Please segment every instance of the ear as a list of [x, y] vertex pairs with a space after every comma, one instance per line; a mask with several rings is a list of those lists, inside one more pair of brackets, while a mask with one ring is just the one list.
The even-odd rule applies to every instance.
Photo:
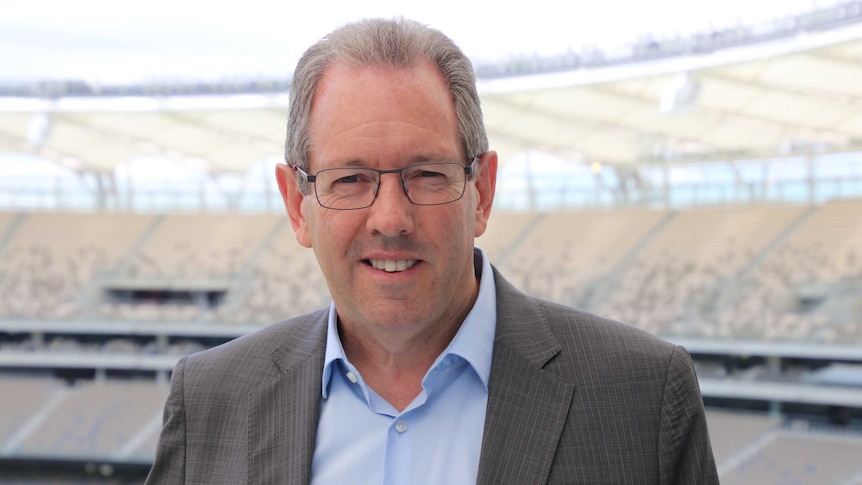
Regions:
[[309, 234], [307, 219], [302, 211], [302, 205], [305, 197], [300, 190], [295, 171], [289, 166], [285, 164], [277, 164], [275, 173], [280, 192], [283, 199], [286, 211], [298, 242], [304, 247], [311, 248], [311, 240]]
[[474, 176], [475, 185], [478, 196], [476, 211], [476, 221], [474, 237], [479, 237], [485, 232], [490, 215], [496, 188], [496, 182], [498, 159], [496, 151], [489, 151], [482, 155], [478, 164], [478, 168], [477, 172]]

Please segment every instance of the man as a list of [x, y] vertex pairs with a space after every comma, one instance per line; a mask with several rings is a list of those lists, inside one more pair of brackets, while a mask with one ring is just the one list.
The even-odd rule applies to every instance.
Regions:
[[473, 241], [485, 231], [494, 196], [498, 155], [488, 149], [472, 67], [460, 50], [439, 32], [405, 20], [370, 20], [342, 27], [309, 49], [300, 61], [292, 81], [285, 164], [277, 166], [277, 180], [297, 241], [314, 250], [334, 302], [330, 308], [283, 322], [180, 361], [175, 369], [160, 442], [148, 484], [463, 483], [717, 483], [701, 398], [690, 357], [686, 351], [633, 328], [521, 294], [497, 272]]

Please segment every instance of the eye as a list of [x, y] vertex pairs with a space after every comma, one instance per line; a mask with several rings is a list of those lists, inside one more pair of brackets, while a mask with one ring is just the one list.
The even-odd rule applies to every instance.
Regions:
[[424, 178], [441, 177], [445, 177], [445, 174], [443, 173], [431, 170], [420, 170], [415, 176]]
[[373, 183], [376, 175], [374, 172], [356, 171], [339, 171], [330, 172], [330, 175], [334, 177], [331, 183], [333, 185], [349, 185], [363, 183]]
[[355, 174], [354, 175], [350, 175], [341, 177], [333, 181], [335, 182], [332, 183], [339, 184], [348, 184], [355, 183], [360, 181], [360, 176]]
[[432, 165], [422, 165], [414, 167], [405, 174], [405, 180], [410, 180], [424, 183], [427, 182], [443, 182], [451, 176], [445, 171], [445, 165], [440, 165], [436, 166]]

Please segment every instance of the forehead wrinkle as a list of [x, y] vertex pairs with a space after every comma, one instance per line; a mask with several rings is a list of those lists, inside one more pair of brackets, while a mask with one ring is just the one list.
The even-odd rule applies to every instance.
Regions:
[[[418, 92], [419, 98], [430, 105], [433, 115], [413, 109], [413, 104], [420, 101], [411, 96], [408, 100], [402, 92], [390, 97], [388, 103], [372, 103], [371, 107], [367, 104], [370, 100], [354, 95], [343, 84], [369, 73], [385, 73], [390, 72], [415, 78], [423, 77], [414, 69], [403, 69], [391, 67], [356, 67], [337, 63], [326, 69], [315, 96], [309, 124], [309, 164], [315, 160], [329, 167], [342, 166], [360, 167], [395, 164], [395, 167], [413, 163], [462, 161], [464, 148], [458, 135], [458, 125], [451, 96], [444, 97], [447, 107], [440, 106], [441, 97], [425, 91]], [[326, 115], [330, 108], [354, 114], [340, 119]], [[449, 138], [453, 129], [455, 133], [451, 150], [441, 142]], [[424, 145], [412, 142], [414, 137], [428, 141]], [[447, 88], [440, 77], [438, 87]], [[326, 136], [327, 143], [321, 143], [320, 136]]]
[[[372, 124], [397, 123], [405, 124], [426, 132], [431, 132], [438, 139], [444, 136], [436, 130], [418, 124], [404, 122], [399, 120], [390, 122], [376, 121], [365, 122], [342, 131], [329, 133], [336, 138], [349, 137], [354, 141], [347, 150], [359, 150], [360, 153], [337, 153], [340, 149], [330, 152], [324, 161], [330, 166], [343, 166], [358, 167], [367, 166], [379, 161], [377, 156], [370, 158], [360, 154], [368, 148], [361, 142], [359, 149], [355, 145], [356, 140], [367, 142], [376, 149], [382, 145], [389, 145], [394, 153], [404, 153], [404, 156], [398, 157], [403, 161], [411, 163], [438, 162], [449, 162], [458, 161], [462, 158], [460, 145], [453, 147], [457, 152], [451, 153], [438, 147], [421, 147], [410, 148], [415, 134], [390, 134], [390, 130], [383, 128], [374, 128], [375, 133], [351, 133]], [[399, 147], [398, 138], [408, 141], [403, 146]]]
[[[434, 152], [414, 155], [405, 160], [411, 165], [426, 163], [454, 162], [459, 163], [459, 160], [455, 159], [450, 155]], [[341, 167], [350, 168], [370, 168], [371, 164], [361, 158], [353, 157], [341, 160], [337, 159], [329, 161], [326, 165], [329, 168], [337, 168]]]
[[332, 129], [337, 126], [338, 120], [334, 120], [328, 124], [325, 128], [331, 132], [330, 134], [335, 136], [348, 135], [357, 130], [368, 130], [368, 133], [360, 133], [354, 136], [361, 138], [390, 137], [388, 133], [390, 130], [387, 125], [395, 124], [398, 125], [405, 125], [418, 130], [438, 133], [437, 127], [430, 127], [424, 124], [420, 121], [415, 122], [413, 121], [381, 119], [383, 120], [369, 120], [335, 131]]

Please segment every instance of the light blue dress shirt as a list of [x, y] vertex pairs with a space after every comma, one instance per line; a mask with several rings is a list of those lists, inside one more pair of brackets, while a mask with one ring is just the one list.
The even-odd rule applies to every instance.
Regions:
[[312, 467], [312, 484], [373, 484], [394, 485], [417, 484], [471, 484], [476, 482], [486, 410], [496, 319], [496, 297], [493, 273], [484, 253], [477, 249], [481, 257], [481, 276], [478, 298], [456, 335], [430, 368], [422, 382], [423, 391], [400, 413], [365, 383], [361, 375], [346, 357], [337, 330], [337, 318], [334, 303], [330, 308], [323, 380], [323, 393]]

